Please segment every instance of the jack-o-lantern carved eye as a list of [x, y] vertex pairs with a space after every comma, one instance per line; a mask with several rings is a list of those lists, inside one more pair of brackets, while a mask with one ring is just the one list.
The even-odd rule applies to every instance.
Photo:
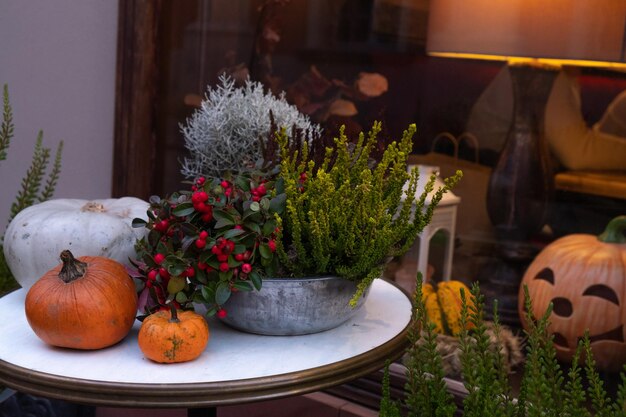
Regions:
[[540, 271], [537, 274], [534, 279], [539, 280], [544, 280], [554, 285], [554, 273], [551, 268], [545, 268]]
[[561, 297], [557, 297], [551, 300], [553, 307], [553, 313], [559, 316], [563, 317], [567, 317], [571, 316], [573, 312], [573, 308], [572, 304], [568, 299]]
[[596, 284], [598, 285], [593, 285], [589, 287], [584, 291], [583, 296], [595, 296], [603, 298], [619, 306], [620, 304], [618, 297], [614, 290], [607, 286], [600, 284]]

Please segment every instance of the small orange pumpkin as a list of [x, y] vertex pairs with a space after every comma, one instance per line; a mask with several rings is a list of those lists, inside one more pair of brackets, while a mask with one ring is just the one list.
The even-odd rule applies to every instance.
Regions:
[[524, 297], [524, 286], [528, 287], [534, 317], [541, 317], [552, 302], [553, 308], [548, 329], [553, 336], [557, 358], [566, 362], [571, 361], [580, 338], [584, 336], [585, 330], [589, 331], [594, 358], [599, 369], [609, 371], [619, 371], [626, 362], [626, 238], [624, 234], [626, 227], [626, 216], [619, 216], [609, 222], [604, 233], [599, 236], [587, 234], [573, 234], [557, 239], [542, 250], [528, 268], [522, 280], [519, 295], [519, 313], [524, 327], [528, 328], [525, 318]]
[[123, 339], [129, 332], [134, 322], [137, 309], [137, 296], [134, 284], [123, 265], [109, 258], [86, 256], [76, 259], [68, 249], [60, 254], [62, 263], [42, 276], [28, 291], [25, 302], [25, 312], [29, 325], [38, 337], [50, 345], [78, 349], [98, 349], [113, 345]]
[[173, 363], [190, 361], [196, 358], [204, 351], [209, 339], [209, 329], [204, 317], [192, 311], [177, 311], [174, 306], [170, 303], [170, 311], [164, 310], [158, 311], [145, 318], [139, 331], [138, 340], [139, 347], [147, 358], [160, 363]]

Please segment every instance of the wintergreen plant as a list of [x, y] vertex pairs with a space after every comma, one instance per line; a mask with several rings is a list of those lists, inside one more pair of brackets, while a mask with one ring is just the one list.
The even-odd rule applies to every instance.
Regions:
[[380, 160], [374, 162], [369, 155], [376, 146], [381, 124], [376, 122], [367, 136], [361, 133], [355, 143], [350, 143], [342, 127], [335, 141], [335, 146], [327, 148], [323, 163], [317, 164], [309, 155], [306, 141], [300, 151], [292, 152], [284, 129], [275, 137], [279, 144], [281, 157], [279, 177], [283, 180], [286, 199], [285, 211], [280, 219], [283, 237], [277, 249], [281, 263], [291, 276], [335, 275], [358, 282], [357, 293], [352, 301], [356, 300], [375, 278], [380, 277], [386, 260], [404, 253], [413, 243], [416, 237], [430, 221], [434, 210], [446, 191], [451, 189], [463, 174], [458, 170], [455, 176], [443, 180], [445, 184], [433, 193], [430, 202], [426, 204], [427, 195], [434, 190], [435, 175], [430, 177], [421, 196], [415, 197], [419, 172], [415, 169], [408, 174], [406, 162], [412, 148], [412, 138], [417, 128], [413, 124], [405, 131], [400, 141], [388, 144]]
[[285, 100], [284, 94], [279, 97], [274, 96], [270, 91], [266, 93], [262, 84], [248, 80], [241, 88], [236, 87], [233, 79], [223, 75], [219, 79], [219, 84], [214, 88], [209, 87], [201, 106], [187, 121], [181, 128], [189, 155], [182, 162], [181, 172], [186, 178], [194, 180], [199, 177], [222, 178], [226, 172], [236, 175], [259, 167], [262, 160], [262, 150], [263, 142], [268, 140], [271, 127], [270, 112], [277, 126], [289, 129], [295, 127], [311, 139], [320, 138], [322, 129]]
[[[21, 186], [14, 201], [11, 205], [9, 218], [10, 222], [16, 214], [25, 208], [37, 203], [45, 201], [52, 197], [61, 171], [61, 161], [63, 145], [63, 141], [59, 142], [51, 168], [48, 173], [48, 168], [51, 161], [51, 149], [43, 147], [43, 132], [39, 131], [36, 141], [33, 156], [29, 167], [21, 182]], [[3, 118], [0, 127], [0, 161], [6, 160], [10, 144], [14, 134], [13, 114], [9, 99], [8, 85], [3, 86]], [[16, 287], [17, 283], [14, 279], [6, 263], [2, 248], [2, 242], [4, 238], [4, 232], [0, 236], [0, 294]]]

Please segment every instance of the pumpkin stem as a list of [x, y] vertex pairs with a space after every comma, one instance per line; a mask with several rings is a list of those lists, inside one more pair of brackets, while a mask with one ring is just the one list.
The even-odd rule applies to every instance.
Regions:
[[621, 215], [613, 219], [608, 223], [604, 232], [598, 236], [599, 240], [606, 243], [618, 243], [616, 244], [626, 243], [626, 215]]
[[74, 258], [73, 254], [69, 250], [65, 250], [60, 253], [60, 258], [63, 264], [62, 268], [58, 275], [65, 283], [69, 283], [79, 278], [83, 277], [86, 272], [87, 264], [78, 260]]
[[171, 317], [169, 321], [171, 323], [179, 323], [180, 321], [180, 319], [178, 319], [177, 312], [177, 310], [173, 303], [170, 303], [169, 305], [170, 307]]
[[106, 210], [103, 204], [101, 203], [96, 202], [92, 201], [88, 201], [81, 209], [82, 212], [105, 212]]

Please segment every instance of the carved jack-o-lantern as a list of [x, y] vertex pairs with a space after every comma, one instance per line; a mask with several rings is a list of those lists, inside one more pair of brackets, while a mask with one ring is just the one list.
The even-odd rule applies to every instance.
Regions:
[[618, 372], [626, 362], [626, 236], [626, 216], [619, 216], [611, 221], [604, 233], [599, 236], [575, 234], [558, 239], [543, 249], [531, 264], [523, 277], [519, 298], [519, 311], [524, 327], [524, 285], [528, 286], [534, 317], [541, 317], [551, 302], [553, 307], [548, 330], [553, 335], [557, 356], [560, 360], [570, 362], [574, 354], [578, 341], [589, 331], [592, 350], [599, 369]]

